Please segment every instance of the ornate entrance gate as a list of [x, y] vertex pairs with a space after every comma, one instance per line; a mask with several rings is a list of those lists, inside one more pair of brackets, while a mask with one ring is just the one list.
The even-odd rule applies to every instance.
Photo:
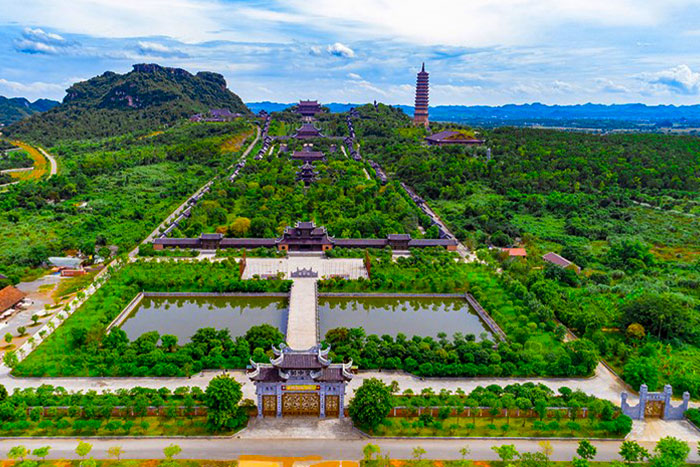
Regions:
[[326, 395], [325, 400], [325, 413], [326, 417], [339, 417], [339, 399], [340, 399], [338, 395]]
[[283, 416], [312, 416], [316, 417], [320, 416], [320, 398], [319, 394], [313, 393], [287, 393], [282, 396], [282, 412]]
[[263, 408], [262, 412], [264, 417], [276, 417], [277, 413], [277, 396], [271, 395], [262, 396], [262, 404]]
[[664, 401], [658, 400], [648, 400], [645, 406], [644, 415], [645, 418], [663, 418], [665, 405]]

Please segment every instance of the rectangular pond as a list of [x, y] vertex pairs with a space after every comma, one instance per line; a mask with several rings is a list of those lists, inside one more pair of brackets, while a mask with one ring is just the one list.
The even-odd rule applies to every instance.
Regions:
[[192, 335], [200, 328], [211, 327], [218, 329], [228, 328], [232, 337], [242, 336], [254, 325], [269, 324], [279, 329], [282, 333], [286, 333], [286, 328], [288, 309], [288, 300], [279, 297], [144, 297], [140, 303], [130, 314], [120, 327], [132, 341], [148, 331], [158, 331], [161, 335], [168, 334], [177, 336], [180, 344], [188, 343]]
[[473, 334], [478, 341], [483, 332], [488, 338], [492, 338], [489, 328], [462, 298], [421, 298], [353, 297], [319, 297], [319, 327], [321, 339], [329, 329], [341, 327], [351, 328], [360, 327], [364, 329], [366, 334], [387, 335], [395, 336], [401, 332], [409, 338], [415, 335], [425, 337], [437, 337], [442, 331], [450, 338], [458, 332], [464, 335]]

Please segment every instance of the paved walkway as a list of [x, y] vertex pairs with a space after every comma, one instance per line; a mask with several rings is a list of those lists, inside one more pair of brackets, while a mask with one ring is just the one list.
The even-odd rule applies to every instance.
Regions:
[[50, 164], [50, 169], [48, 177], [49, 178], [57, 174], [58, 168], [57, 162], [54, 157], [42, 148], [38, 146], [36, 146], [36, 147], [40, 153], [41, 152], [44, 157], [46, 157]]
[[290, 294], [286, 338], [288, 344], [292, 349], [299, 350], [306, 350], [317, 344], [317, 337], [316, 300], [316, 280], [312, 278], [294, 279]]
[[323, 419], [312, 417], [288, 417], [276, 418], [272, 417], [260, 418], [250, 418], [248, 428], [241, 433], [239, 437], [243, 439], [328, 439], [341, 440], [363, 439], [362, 434], [354, 428], [349, 418], [342, 419], [332, 418]]
[[[89, 456], [99, 459], [108, 459], [107, 449], [118, 445], [124, 449], [123, 459], [163, 459], [163, 447], [175, 443], [183, 449], [178, 458], [189, 459], [234, 460], [243, 455], [289, 456], [298, 457], [314, 455], [329, 460], [362, 460], [362, 449], [370, 440], [343, 440], [321, 441], [317, 439], [245, 439], [242, 432], [240, 437], [199, 439], [175, 439], [171, 438], [139, 439], [116, 438], [88, 440], [94, 446]], [[496, 454], [490, 448], [497, 445], [512, 444], [521, 452], [535, 452], [541, 450], [538, 441], [527, 440], [465, 439], [373, 440], [372, 444], [378, 444], [383, 453], [389, 453], [392, 459], [411, 459], [414, 447], [421, 446], [426, 452], [425, 459], [461, 460], [460, 448], [467, 447], [472, 451], [468, 458], [482, 460], [497, 460]], [[78, 459], [75, 451], [79, 438], [69, 439], [23, 439], [20, 443], [30, 450], [47, 445], [52, 446], [48, 459]], [[578, 441], [551, 441], [553, 452], [551, 459], [557, 461], [570, 461], [576, 452]], [[620, 460], [618, 453], [621, 441], [593, 441], [598, 451], [595, 461]], [[7, 453], [12, 446], [20, 444], [17, 439], [0, 440], [0, 452]], [[700, 460], [696, 448], [692, 446], [690, 458], [691, 463]], [[642, 442], [643, 446], [651, 451], [655, 443]]]

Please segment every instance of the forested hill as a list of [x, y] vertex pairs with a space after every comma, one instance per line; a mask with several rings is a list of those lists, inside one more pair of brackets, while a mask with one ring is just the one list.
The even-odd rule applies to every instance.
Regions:
[[163, 67], [155, 64], [136, 64], [131, 72], [124, 74], [109, 72], [71, 86], [61, 104], [47, 112], [29, 118], [16, 123], [6, 129], [8, 134], [49, 145], [61, 140], [113, 136], [137, 130], [156, 129], [200, 112], [205, 112], [213, 108], [228, 108], [231, 112], [250, 113], [237, 95], [227, 89], [227, 83], [222, 75], [210, 72], [200, 72], [194, 75], [183, 69]]
[[7, 98], [0, 95], [0, 125], [8, 125], [34, 114], [46, 111], [58, 105], [59, 102], [47, 99], [39, 99], [32, 103], [24, 97]]

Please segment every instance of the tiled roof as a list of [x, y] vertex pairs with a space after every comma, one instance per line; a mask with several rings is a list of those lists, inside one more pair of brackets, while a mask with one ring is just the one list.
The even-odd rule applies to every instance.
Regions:
[[527, 256], [526, 249], [524, 248], [502, 248], [502, 250], [506, 252], [512, 257], [516, 256], [519, 257], [523, 257]]
[[323, 367], [316, 354], [306, 353], [288, 353], [284, 352], [282, 361], [277, 367], [284, 369], [319, 369]]
[[15, 305], [23, 299], [27, 295], [16, 288], [12, 286], [8, 286], [0, 290], [0, 312], [3, 312], [8, 309]]
[[321, 375], [314, 380], [324, 382], [339, 382], [348, 380], [350, 379], [343, 375], [342, 366], [340, 365], [333, 365], [333, 366], [325, 368], [321, 371]]
[[219, 233], [204, 233], [200, 235], [200, 238], [204, 240], [220, 240], [223, 238], [223, 234]]
[[359, 238], [337, 238], [333, 240], [334, 246], [345, 247], [385, 247], [388, 243], [386, 239]]
[[237, 247], [241, 248], [248, 247], [272, 247], [276, 245], [277, 239], [273, 238], [225, 238], [220, 243], [221, 247], [231, 247], [235, 248]]
[[448, 246], [457, 245], [457, 241], [453, 239], [444, 238], [446, 239], [415, 239], [411, 240], [408, 244], [409, 247], [419, 247], [442, 246]]
[[550, 252], [543, 256], [544, 260], [563, 267], [567, 267], [573, 264], [572, 262], [557, 254], [558, 253]]
[[191, 247], [195, 248], [199, 246], [199, 239], [193, 238], [157, 238], [152, 243], [167, 246]]
[[284, 380], [279, 376], [279, 371], [276, 367], [259, 365], [259, 371], [257, 375], [250, 379], [254, 381], [275, 382], [279, 382]]
[[410, 234], [389, 234], [387, 238], [390, 240], [403, 241], [410, 240], [411, 238]]

